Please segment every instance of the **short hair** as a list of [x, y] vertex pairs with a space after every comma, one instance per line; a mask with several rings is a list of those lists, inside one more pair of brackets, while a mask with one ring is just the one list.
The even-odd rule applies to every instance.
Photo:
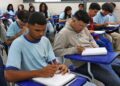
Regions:
[[29, 12], [25, 10], [21, 10], [23, 11], [18, 11], [17, 15], [18, 19], [25, 23], [28, 22], [29, 14]]
[[37, 12], [35, 12], [31, 14], [29, 18], [28, 23], [32, 25], [36, 24], [43, 25], [47, 24], [47, 22], [46, 17], [42, 14], [44, 13]]
[[87, 24], [89, 23], [90, 19], [90, 18], [87, 12], [82, 10], [78, 10], [73, 16], [74, 17], [78, 20], [80, 20]]
[[89, 9], [98, 10], [102, 9], [101, 8], [99, 4], [97, 3], [91, 3], [89, 7]]
[[102, 6], [102, 10], [108, 11], [108, 12], [112, 13], [114, 9], [113, 10], [113, 6], [109, 3], [104, 3]]
[[81, 7], [79, 6], [83, 6], [84, 8], [84, 4], [82, 3], [81, 3], [77, 6]]
[[[7, 11], [11, 11], [10, 10], [14, 11], [13, 4], [9, 4], [7, 7]], [[12, 7], [11, 9], [9, 8]]]

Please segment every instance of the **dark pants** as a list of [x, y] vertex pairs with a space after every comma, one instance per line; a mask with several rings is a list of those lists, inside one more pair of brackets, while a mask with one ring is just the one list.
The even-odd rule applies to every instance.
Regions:
[[[93, 74], [95, 79], [96, 79], [104, 83], [105, 85], [106, 86], [120, 86], [120, 77], [119, 79], [120, 71], [120, 65], [114, 65], [110, 66], [112, 65], [99, 64], [95, 64], [91, 63], [91, 71]], [[76, 69], [74, 72], [80, 73], [85, 75], [90, 76], [88, 73], [87, 66], [87, 64], [84, 65]]]
[[0, 86], [7, 86], [7, 83], [4, 76], [4, 67], [3, 62], [1, 56], [0, 57]]

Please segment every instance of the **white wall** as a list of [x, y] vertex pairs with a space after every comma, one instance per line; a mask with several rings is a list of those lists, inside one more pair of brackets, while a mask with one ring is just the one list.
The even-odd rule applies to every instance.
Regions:
[[18, 4], [20, 4], [24, 2], [21, 0], [0, 0], [0, 9], [4, 10], [5, 12], [7, 8], [8, 3], [9, 4], [13, 4], [16, 11]]
[[[80, 3], [47, 3], [47, 4], [49, 8], [50, 13], [54, 14], [58, 14], [63, 11], [66, 6], [70, 6], [74, 9], [72, 10], [75, 11], [78, 9], [78, 4]], [[0, 0], [0, 9], [4, 10], [5, 12], [7, 8], [8, 3], [9, 4], [12, 3], [14, 7], [15, 10], [17, 10], [18, 3], [19, 4], [23, 3], [23, 0]], [[37, 11], [38, 9], [39, 11], [39, 4], [41, 3], [34, 3], [34, 5]], [[29, 6], [28, 3], [24, 3], [26, 10], [27, 10]]]
[[[80, 3], [46, 3], [48, 7], [49, 12], [53, 14], [58, 14], [63, 11], [66, 6], [71, 6], [73, 11], [73, 12], [77, 10], [78, 8], [78, 4]], [[39, 4], [41, 3], [34, 3], [34, 5], [37, 11], [39, 10]], [[28, 8], [28, 3], [25, 3], [26, 8]]]

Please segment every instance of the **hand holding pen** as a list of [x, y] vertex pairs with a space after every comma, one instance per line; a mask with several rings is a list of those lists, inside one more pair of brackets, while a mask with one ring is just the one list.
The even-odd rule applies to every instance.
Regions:
[[82, 53], [84, 49], [85, 50], [86, 49], [82, 46], [78, 45], [77, 47], [78, 53]]

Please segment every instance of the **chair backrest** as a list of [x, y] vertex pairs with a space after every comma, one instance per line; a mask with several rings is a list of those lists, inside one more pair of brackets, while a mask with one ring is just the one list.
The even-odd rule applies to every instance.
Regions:
[[53, 15], [52, 17], [54, 25], [56, 25], [58, 23], [59, 19], [59, 15]]
[[7, 86], [7, 81], [5, 80], [4, 73], [4, 66], [1, 55], [0, 56], [0, 86]]

